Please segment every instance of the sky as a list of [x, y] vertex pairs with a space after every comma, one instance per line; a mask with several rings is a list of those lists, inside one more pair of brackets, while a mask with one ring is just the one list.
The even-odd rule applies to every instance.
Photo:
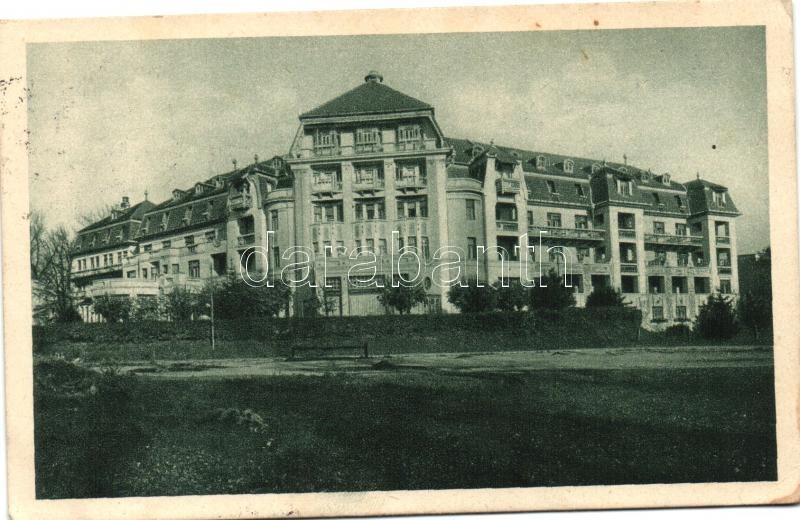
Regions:
[[360, 84], [368, 70], [380, 70], [387, 85], [435, 106], [435, 116], [445, 135], [552, 153], [630, 163], [685, 183], [699, 176], [727, 186], [742, 215], [737, 222], [740, 253], [753, 252], [769, 244], [765, 41], [762, 27], [726, 28], [653, 29], [337, 37], [298, 37], [29, 44], [28, 53], [31, 207], [43, 212], [49, 224], [78, 229], [78, 218], [130, 195], [133, 204], [147, 196], [154, 203], [168, 199], [172, 190], [232, 169], [233, 158], [241, 165], [287, 152], [298, 127], [298, 115]]

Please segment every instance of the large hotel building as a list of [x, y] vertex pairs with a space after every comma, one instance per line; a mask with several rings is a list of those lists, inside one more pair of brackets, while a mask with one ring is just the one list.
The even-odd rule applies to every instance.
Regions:
[[[381, 75], [371, 71], [359, 86], [300, 116], [299, 128], [287, 154], [253, 163], [173, 191], [171, 199], [155, 204], [147, 200], [131, 205], [127, 197], [105, 218], [78, 232], [78, 248], [73, 260], [73, 278], [84, 295], [80, 309], [85, 320], [95, 320], [90, 299], [100, 294], [154, 297], [178, 287], [199, 287], [210, 278], [249, 271], [255, 279], [269, 266], [273, 272], [299, 260], [292, 248], [302, 247], [311, 254], [311, 274], [328, 313], [345, 316], [384, 313], [368, 273], [347, 277], [349, 269], [374, 257], [350, 257], [353, 250], [374, 252], [378, 278], [389, 284], [393, 276], [414, 277], [418, 271], [429, 298], [414, 312], [452, 312], [445, 283], [456, 275], [489, 284], [500, 279], [528, 279], [553, 268], [568, 277], [580, 306], [595, 286], [610, 285], [620, 289], [628, 301], [643, 311], [643, 326], [658, 328], [693, 319], [710, 292], [738, 293], [735, 219], [739, 214], [726, 187], [698, 178], [685, 183], [629, 165], [513, 148], [445, 136], [436, 121], [433, 106], [385, 86]], [[311, 288], [295, 289], [293, 313], [300, 313]], [[404, 247], [415, 248], [421, 260], [418, 264], [410, 254], [398, 258]], [[441, 248], [459, 253], [457, 264], [452, 253], [436, 255]]]

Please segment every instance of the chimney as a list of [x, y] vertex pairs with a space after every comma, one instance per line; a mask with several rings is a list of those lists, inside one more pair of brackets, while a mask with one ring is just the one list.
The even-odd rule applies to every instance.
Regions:
[[381, 83], [383, 82], [383, 76], [378, 72], [374, 70], [371, 70], [364, 78], [365, 83], [366, 82], [370, 82]]
[[128, 196], [123, 196], [120, 204], [120, 208], [122, 209], [126, 209], [130, 207], [129, 198]]

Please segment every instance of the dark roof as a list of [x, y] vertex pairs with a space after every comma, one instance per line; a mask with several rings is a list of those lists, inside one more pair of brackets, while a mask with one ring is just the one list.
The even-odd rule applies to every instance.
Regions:
[[330, 117], [344, 115], [371, 114], [416, 111], [421, 110], [432, 110], [432, 106], [393, 89], [377, 81], [367, 81], [357, 87], [301, 115], [299, 119], [322, 117]]
[[145, 213], [156, 205], [149, 201], [143, 201], [122, 211], [115, 216], [113, 214], [106, 217], [81, 229], [77, 233], [79, 234], [103, 227], [131, 220], [140, 220]]
[[724, 204], [718, 204], [714, 199], [713, 192], [728, 192], [726, 187], [701, 179], [696, 179], [685, 184], [689, 197], [691, 209], [693, 214], [709, 212], [724, 213], [735, 215], [740, 214], [736, 206], [729, 193], [726, 193]]

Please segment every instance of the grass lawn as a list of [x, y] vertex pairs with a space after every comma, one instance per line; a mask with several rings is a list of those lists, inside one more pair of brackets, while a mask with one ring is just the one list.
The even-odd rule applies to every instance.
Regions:
[[[423, 369], [366, 370], [361, 374], [332, 373], [322, 376], [276, 376], [232, 379], [170, 380], [90, 372], [63, 362], [41, 362], [36, 365], [35, 414], [37, 498], [199, 494], [466, 488], [642, 483], [775, 480], [776, 476], [775, 418], [771, 368], [726, 368], [679, 370], [561, 370], [512, 373], [444, 374]], [[250, 409], [263, 423], [242, 414]]]

